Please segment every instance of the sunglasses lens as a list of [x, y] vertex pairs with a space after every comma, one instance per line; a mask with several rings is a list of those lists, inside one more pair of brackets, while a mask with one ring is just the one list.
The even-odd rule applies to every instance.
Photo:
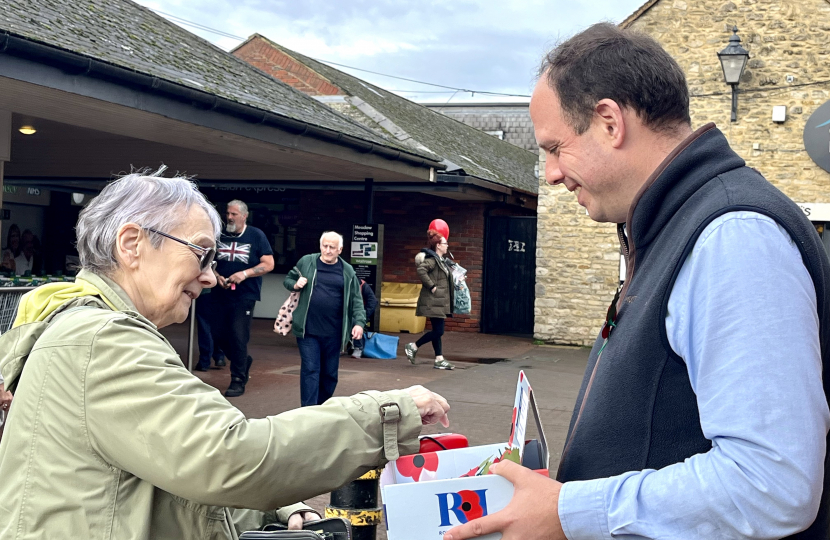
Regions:
[[214, 260], [216, 253], [215, 248], [212, 248], [205, 252], [200, 264], [200, 269], [203, 271], [214, 264]]

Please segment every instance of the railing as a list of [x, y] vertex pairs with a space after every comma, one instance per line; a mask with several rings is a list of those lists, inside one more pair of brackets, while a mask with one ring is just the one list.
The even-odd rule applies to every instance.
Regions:
[[4, 333], [10, 329], [16, 315], [19, 302], [21, 297], [26, 293], [34, 289], [36, 287], [0, 287], [0, 334]]

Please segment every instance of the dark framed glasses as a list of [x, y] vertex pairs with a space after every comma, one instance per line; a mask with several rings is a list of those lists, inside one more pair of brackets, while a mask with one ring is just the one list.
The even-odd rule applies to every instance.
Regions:
[[194, 253], [199, 261], [200, 270], [204, 271], [208, 268], [213, 269], [216, 264], [215, 260], [216, 250], [215, 248], [206, 248], [157, 230], [149, 227], [141, 227], [144, 229], [160, 235], [185, 245], [199, 253]]

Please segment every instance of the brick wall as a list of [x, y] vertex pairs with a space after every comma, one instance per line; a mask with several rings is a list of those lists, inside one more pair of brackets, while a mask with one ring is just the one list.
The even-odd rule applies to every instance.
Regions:
[[312, 96], [327, 95], [340, 95], [344, 93], [326, 79], [281, 51], [268, 41], [260, 36], [255, 36], [232, 52], [239, 58], [304, 93]]
[[[383, 281], [420, 283], [415, 270], [414, 257], [425, 246], [426, 232], [429, 223], [436, 218], [444, 219], [450, 226], [450, 249], [455, 258], [468, 272], [468, 284], [471, 293], [472, 309], [470, 315], [457, 315], [447, 320], [446, 331], [480, 331], [483, 278], [484, 229], [486, 205], [480, 202], [461, 202], [425, 194], [381, 192], [375, 195], [375, 221], [385, 225]], [[362, 192], [334, 191], [303, 191], [300, 197], [302, 219], [298, 224], [297, 248], [299, 255], [319, 251], [319, 236], [326, 230], [336, 230], [348, 240], [354, 224], [364, 222], [365, 210]]]

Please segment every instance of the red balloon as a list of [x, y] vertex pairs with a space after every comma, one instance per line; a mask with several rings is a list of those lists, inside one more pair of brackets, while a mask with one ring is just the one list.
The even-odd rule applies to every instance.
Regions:
[[428, 230], [434, 230], [440, 234], [446, 239], [449, 240], [449, 229], [448, 225], [444, 220], [440, 219], [434, 219], [430, 224]]

